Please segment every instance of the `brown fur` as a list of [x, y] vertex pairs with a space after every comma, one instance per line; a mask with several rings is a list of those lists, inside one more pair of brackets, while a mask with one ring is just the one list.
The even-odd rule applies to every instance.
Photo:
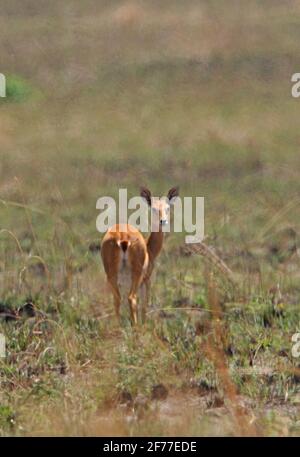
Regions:
[[[128, 255], [128, 262], [131, 275], [131, 284], [128, 297], [131, 315], [132, 323], [137, 325], [137, 293], [140, 286], [143, 285], [145, 289], [145, 294], [142, 306], [142, 320], [145, 321], [150, 291], [150, 280], [154, 265], [155, 260], [161, 252], [163, 246], [164, 234], [160, 226], [158, 232], [152, 232], [147, 240], [142, 235], [136, 228], [128, 224], [116, 224], [107, 231], [103, 239], [101, 246], [101, 254], [105, 271], [114, 299], [115, 312], [118, 320], [120, 319], [120, 312], [121, 296], [118, 283], [118, 279], [122, 257], [124, 254]], [[141, 196], [145, 198], [149, 206], [152, 207], [151, 194], [148, 189], [141, 188]], [[157, 201], [159, 214], [159, 218], [165, 217], [166, 212], [164, 207], [167, 203]], [[170, 199], [178, 195], [178, 188], [172, 188], [168, 194], [168, 198]]]

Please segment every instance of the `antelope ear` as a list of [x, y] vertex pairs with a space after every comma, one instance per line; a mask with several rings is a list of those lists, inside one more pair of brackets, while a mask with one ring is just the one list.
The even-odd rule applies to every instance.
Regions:
[[169, 190], [167, 197], [170, 203], [174, 203], [174, 202], [179, 195], [179, 187], [177, 186], [178, 187], [174, 187]]
[[149, 206], [151, 206], [151, 194], [150, 190], [144, 187], [141, 187], [140, 194], [140, 196], [146, 200]]

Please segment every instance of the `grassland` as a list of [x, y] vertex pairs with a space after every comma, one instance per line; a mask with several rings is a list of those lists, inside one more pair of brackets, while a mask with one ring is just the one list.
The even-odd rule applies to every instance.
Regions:
[[[0, 14], [0, 71], [7, 76], [8, 97], [0, 100], [0, 330], [7, 338], [7, 357], [0, 360], [0, 435], [188, 435], [300, 435], [299, 359], [291, 357], [291, 336], [299, 330], [299, 170], [300, 164], [299, 101], [291, 97], [291, 75], [300, 69], [300, 8], [297, 1], [150, 1], [27, 1], [2, 0]], [[126, 303], [123, 307], [123, 326], [117, 327], [97, 247], [101, 238], [95, 228], [97, 199], [105, 194], [116, 197], [123, 186], [134, 196], [142, 183], [159, 195], [175, 184], [180, 186], [182, 196], [205, 196], [205, 242], [234, 271], [235, 286], [203, 256], [186, 254], [181, 234], [169, 234], [157, 265], [147, 325], [132, 332]]]

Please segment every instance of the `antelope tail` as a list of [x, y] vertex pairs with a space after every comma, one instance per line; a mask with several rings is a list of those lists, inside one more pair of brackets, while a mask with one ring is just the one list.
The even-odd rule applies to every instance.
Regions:
[[130, 245], [131, 244], [129, 240], [118, 240], [117, 243], [117, 245], [121, 248], [124, 253], [126, 253], [127, 250]]

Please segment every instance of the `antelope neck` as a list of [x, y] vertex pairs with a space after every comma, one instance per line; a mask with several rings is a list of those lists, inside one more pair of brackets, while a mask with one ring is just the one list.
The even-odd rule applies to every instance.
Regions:
[[164, 234], [160, 227], [160, 230], [157, 232], [151, 232], [151, 233], [147, 241], [148, 255], [149, 253], [150, 261], [151, 261], [156, 258], [159, 254], [162, 248], [164, 238]]

